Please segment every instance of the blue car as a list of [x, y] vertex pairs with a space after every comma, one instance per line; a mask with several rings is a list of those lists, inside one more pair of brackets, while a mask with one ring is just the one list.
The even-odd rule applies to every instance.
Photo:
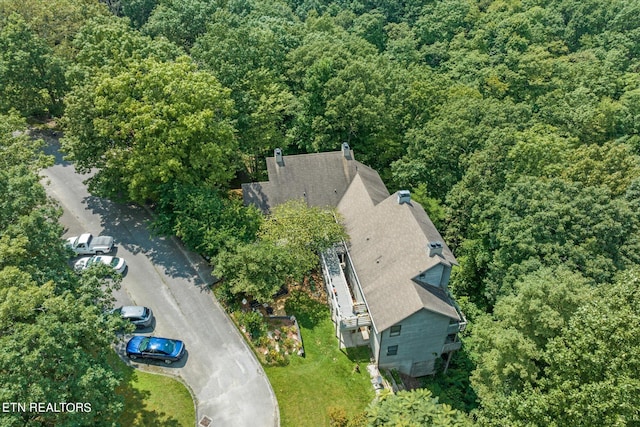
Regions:
[[126, 345], [126, 354], [130, 359], [143, 358], [163, 360], [165, 363], [169, 364], [180, 359], [184, 354], [185, 350], [185, 346], [183, 342], [178, 340], [156, 337], [140, 336], [133, 336]]

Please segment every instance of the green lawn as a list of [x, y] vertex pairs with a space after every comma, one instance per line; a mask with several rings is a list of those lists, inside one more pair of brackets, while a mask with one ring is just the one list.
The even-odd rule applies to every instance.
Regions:
[[[289, 365], [284, 367], [264, 367], [277, 397], [280, 413], [282, 427], [329, 426], [328, 408], [342, 407], [350, 417], [360, 413], [375, 396], [366, 367], [369, 361], [369, 348], [360, 348], [348, 353], [338, 348], [338, 342], [334, 334], [334, 326], [328, 315], [313, 323], [301, 321], [301, 331], [306, 354], [306, 358], [292, 357]], [[360, 373], [353, 371], [357, 362], [360, 366]]]
[[119, 420], [121, 425], [135, 427], [158, 426], [186, 426], [190, 427], [194, 425], [196, 415], [192, 397], [187, 388], [180, 382], [172, 378], [162, 375], [152, 374], [133, 369], [122, 362], [115, 354], [112, 360], [112, 366], [123, 373], [124, 380], [122, 386], [118, 388], [117, 393], [125, 397], [125, 410]]
[[[328, 409], [333, 408], [342, 408], [350, 418], [357, 415], [371, 402], [375, 395], [366, 368], [369, 361], [369, 348], [340, 350], [334, 332], [334, 326], [329, 317], [328, 308], [318, 303], [306, 303], [312, 314], [308, 316], [300, 312], [296, 313], [301, 329], [306, 357], [291, 356], [289, 365], [282, 367], [264, 367], [277, 397], [282, 427], [329, 426]], [[169, 377], [151, 374], [130, 368], [113, 353], [112, 366], [123, 373], [124, 381], [117, 393], [125, 397], [125, 411], [119, 420], [122, 425], [137, 427], [156, 426], [193, 426], [195, 418], [194, 405], [190, 393], [183, 384]], [[357, 363], [360, 371], [354, 371]]]

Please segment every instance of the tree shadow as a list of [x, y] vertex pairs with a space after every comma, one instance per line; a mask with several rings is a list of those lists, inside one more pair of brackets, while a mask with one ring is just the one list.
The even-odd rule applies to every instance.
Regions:
[[[157, 426], [164, 427], [172, 427], [182, 425], [180, 421], [171, 414], [156, 408], [150, 409], [148, 406], [148, 402], [152, 395], [151, 391], [138, 388], [134, 386], [139, 379], [139, 372], [125, 363], [115, 354], [110, 362], [115, 370], [121, 374], [123, 379], [120, 385], [116, 389], [116, 393], [124, 398], [124, 410], [119, 419], [120, 425], [135, 427]], [[158, 392], [163, 393], [160, 389]]]
[[[198, 261], [198, 265], [207, 267], [207, 263], [198, 255], [189, 252], [184, 247], [176, 248], [180, 243], [166, 237], [155, 235], [150, 230], [151, 213], [143, 207], [133, 204], [123, 204], [110, 201], [106, 199], [94, 196], [84, 197], [83, 202], [92, 213], [100, 217], [103, 234], [117, 236], [116, 245], [125, 248], [133, 254], [141, 253], [148, 257], [155, 265], [162, 267], [167, 275], [174, 278], [181, 278], [197, 286], [208, 285], [200, 283], [197, 276], [191, 268], [184, 268], [191, 263], [187, 256]], [[124, 227], [128, 232], [122, 232]]]
[[330, 315], [326, 304], [315, 300], [306, 293], [300, 290], [293, 290], [290, 294], [285, 303], [285, 310], [288, 315], [294, 315], [298, 321], [299, 325], [307, 329], [312, 329], [320, 322], [328, 316]]
[[[198, 264], [198, 267], [204, 269], [204, 275], [211, 273], [211, 269], [205, 261], [199, 255], [191, 253], [182, 247], [176, 248], [176, 242], [172, 239], [154, 235], [150, 230], [151, 212], [140, 205], [113, 202], [104, 198], [91, 195], [83, 198], [82, 202], [90, 212], [98, 216], [103, 230], [102, 234], [115, 236], [117, 245], [125, 248], [133, 254], [142, 253], [148, 257], [155, 265], [162, 267], [167, 275], [174, 278], [181, 278], [197, 286], [205, 286], [209, 283], [202, 283], [198, 276], [188, 265]], [[45, 130], [34, 133], [34, 137], [45, 139], [44, 153], [54, 157], [56, 165], [73, 166], [73, 164], [64, 159], [64, 154], [60, 151], [59, 132]]]
[[44, 154], [54, 157], [54, 165], [59, 165], [65, 167], [72, 166], [72, 164], [64, 158], [64, 155], [60, 149], [61, 146], [59, 140], [62, 134], [58, 131], [51, 129], [32, 128], [29, 133], [33, 139], [42, 139], [45, 143], [43, 150]]
[[357, 347], [353, 347], [341, 349], [341, 350], [347, 357], [351, 361], [357, 363], [364, 363], [368, 364], [372, 356], [371, 351], [369, 346], [361, 346]]

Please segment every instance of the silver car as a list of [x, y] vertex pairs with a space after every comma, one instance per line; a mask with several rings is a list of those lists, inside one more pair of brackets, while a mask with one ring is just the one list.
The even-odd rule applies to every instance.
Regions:
[[124, 306], [120, 308], [115, 310], [120, 313], [121, 317], [130, 321], [139, 328], [146, 328], [152, 325], [153, 319], [153, 314], [151, 309], [147, 307], [139, 306]]

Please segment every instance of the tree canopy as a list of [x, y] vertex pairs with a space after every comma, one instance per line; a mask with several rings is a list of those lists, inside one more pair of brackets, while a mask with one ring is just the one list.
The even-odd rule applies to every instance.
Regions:
[[14, 13], [0, 20], [0, 113], [7, 113], [14, 108], [25, 116], [34, 115], [41, 115], [50, 113], [57, 114], [61, 112], [63, 94], [66, 88], [66, 83], [64, 77], [64, 63], [61, 58], [54, 55], [51, 47], [38, 35], [33, 32], [30, 26], [21, 15]]
[[117, 283], [101, 279], [97, 272], [79, 276], [69, 268], [67, 251], [62, 238], [63, 229], [57, 222], [62, 212], [47, 196], [39, 180], [38, 171], [52, 161], [41, 153], [42, 141], [30, 139], [24, 119], [14, 116], [0, 116], [0, 198], [0, 396], [4, 402], [90, 402], [91, 411], [55, 412], [17, 411], [3, 414], [3, 425], [112, 425], [123, 408], [122, 398], [114, 393], [122, 378], [109, 365], [106, 358], [115, 339], [115, 330], [122, 324], [104, 315], [104, 311], [112, 307], [110, 291]]
[[221, 252], [214, 261], [214, 274], [218, 277], [223, 278], [232, 293], [250, 295], [260, 302], [270, 302], [279, 289], [291, 281], [299, 281], [318, 264], [318, 254], [347, 237], [336, 213], [332, 210], [310, 207], [302, 200], [292, 200], [274, 208], [272, 213], [262, 222], [259, 228], [256, 241], [237, 245], [235, 248]]
[[583, 278], [564, 269], [558, 272], [546, 269], [522, 280], [517, 286], [520, 292], [497, 302], [493, 319], [485, 319], [477, 324], [473, 345], [477, 346], [480, 357], [471, 381], [479, 395], [481, 408], [476, 414], [483, 425], [519, 425], [556, 426], [580, 424], [627, 425], [633, 424], [640, 414], [638, 407], [628, 401], [629, 394], [637, 393], [640, 386], [636, 373], [638, 361], [635, 350], [638, 345], [636, 322], [630, 321], [637, 313], [638, 273], [636, 269], [629, 270], [617, 278], [613, 284], [595, 289]]
[[185, 185], [202, 184], [215, 188], [223, 186], [231, 179], [235, 170], [234, 154], [237, 144], [231, 117], [234, 108], [228, 90], [223, 88], [211, 74], [199, 70], [188, 58], [184, 57], [174, 62], [159, 62], [151, 58], [130, 65], [126, 70], [114, 76], [98, 75], [85, 84], [74, 89], [66, 98], [65, 135], [63, 146], [80, 172], [86, 173], [95, 168], [98, 172], [88, 179], [89, 188], [97, 194], [141, 203], [158, 200], [160, 188], [167, 183], [174, 182]]
[[401, 391], [395, 394], [386, 395], [378, 402], [373, 402], [365, 412], [368, 426], [380, 426], [399, 425], [411, 427], [425, 426], [452, 427], [462, 427], [472, 425], [465, 415], [444, 404], [439, 403], [437, 397], [433, 397], [429, 390], [420, 389], [412, 391]]
[[[631, 318], [627, 310], [612, 311], [605, 298], [637, 307], [637, 295], [629, 291], [640, 252], [638, 229], [640, 201], [640, 2], [593, 0], [504, 1], [500, 0], [367, 1], [283, 0], [216, 2], [197, 0], [48, 1], [0, 1], [0, 113], [12, 115], [0, 121], [4, 145], [0, 181], [10, 196], [1, 200], [0, 264], [17, 268], [41, 286], [56, 275], [56, 291], [76, 289], [59, 264], [57, 250], [36, 268], [25, 254], [42, 254], [46, 246], [28, 242], [24, 229], [43, 229], [43, 243], [57, 239], [56, 208], [48, 204], [32, 172], [47, 162], [24, 135], [13, 135], [19, 115], [36, 121], [53, 115], [66, 130], [64, 147], [79, 171], [96, 173], [88, 179], [91, 192], [116, 199], [152, 204], [158, 214], [157, 231], [177, 234], [192, 248], [214, 258], [235, 292], [250, 292], [267, 301], [279, 285], [309, 269], [322, 238], [303, 226], [321, 218], [295, 207], [291, 222], [274, 214], [262, 223], [255, 211], [247, 210], [227, 191], [245, 181], [265, 178], [264, 157], [278, 146], [291, 154], [333, 150], [348, 141], [358, 160], [378, 170], [390, 190], [410, 189], [433, 217], [461, 265], [452, 272], [450, 288], [472, 314], [463, 349], [468, 372], [478, 397], [477, 421], [487, 425], [568, 425], [585, 415], [585, 423], [632, 424], [639, 419], [633, 406], [619, 398], [623, 390], [636, 390], [635, 376], [613, 349], [605, 370], [603, 355], [587, 363], [563, 350], [590, 354], [603, 346], [606, 332], [624, 341], [626, 332], [610, 329]], [[628, 355], [638, 352], [637, 342], [630, 338], [619, 346]], [[469, 402], [446, 402], [467, 409]], [[274, 274], [265, 278], [262, 268]]]

